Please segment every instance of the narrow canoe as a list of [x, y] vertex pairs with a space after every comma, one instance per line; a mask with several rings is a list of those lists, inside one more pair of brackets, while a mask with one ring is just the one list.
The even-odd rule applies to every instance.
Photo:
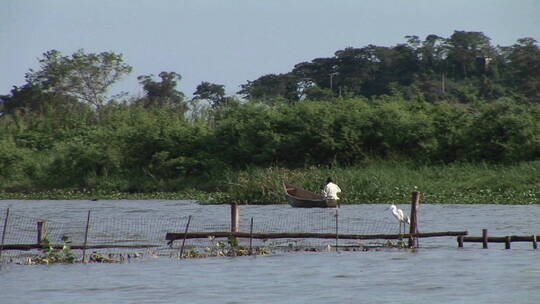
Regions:
[[285, 193], [290, 205], [293, 207], [304, 208], [321, 208], [336, 207], [336, 204], [331, 204], [323, 197], [307, 190], [288, 184], [284, 182], [283, 185]]

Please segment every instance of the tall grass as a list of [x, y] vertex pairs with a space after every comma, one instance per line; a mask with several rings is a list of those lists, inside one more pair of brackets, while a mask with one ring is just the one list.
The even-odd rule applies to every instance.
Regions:
[[540, 161], [527, 162], [511, 165], [495, 165], [482, 163], [474, 164], [469, 163], [445, 165], [422, 165], [406, 162], [379, 161], [362, 166], [342, 168], [326, 168], [314, 167], [294, 170], [274, 167], [263, 169], [254, 168], [230, 174], [226, 183], [229, 200], [254, 204], [261, 203], [284, 203], [284, 197], [281, 185], [283, 181], [319, 193], [327, 177], [331, 177], [339, 184], [343, 191], [340, 197], [343, 204], [366, 203], [401, 203], [410, 201], [412, 191], [422, 191], [422, 201], [426, 203], [484, 203], [507, 204], [540, 204]]
[[[417, 190], [422, 192], [422, 203], [483, 203], [506, 204], [540, 204], [540, 161], [524, 162], [511, 165], [498, 165], [482, 163], [466, 163], [446, 165], [420, 165], [410, 162], [384, 161], [374, 161], [361, 166], [351, 167], [310, 167], [302, 169], [289, 169], [281, 167], [253, 168], [239, 171], [225, 170], [220, 174], [197, 180], [180, 179], [175, 183], [170, 182], [163, 184], [139, 179], [139, 191], [133, 191], [132, 187], [123, 188], [111, 180], [100, 180], [100, 186], [92, 189], [55, 189], [33, 192], [24, 191], [14, 192], [0, 192], [0, 198], [35, 199], [191, 199], [214, 204], [237, 202], [251, 204], [282, 204], [287, 203], [282, 188], [282, 181], [319, 193], [327, 177], [331, 177], [339, 184], [343, 191], [340, 196], [343, 204], [372, 203], [408, 203], [411, 198], [411, 192]], [[146, 183], [152, 184], [151, 188], [144, 188]], [[107, 181], [113, 184], [106, 186]]]

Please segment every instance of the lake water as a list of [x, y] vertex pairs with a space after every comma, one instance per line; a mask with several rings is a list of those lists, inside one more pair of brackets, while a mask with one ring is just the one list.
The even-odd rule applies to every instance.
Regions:
[[[465, 248], [458, 249], [455, 237], [421, 239], [420, 248], [416, 250], [402, 249], [326, 252], [278, 252], [263, 256], [229, 257], [218, 257], [202, 259], [145, 258], [140, 260], [116, 264], [30, 265], [3, 264], [0, 270], [0, 303], [240, 303], [522, 303], [540, 303], [540, 250], [533, 250], [531, 243], [512, 243], [512, 250], [504, 250], [504, 244], [490, 243], [490, 249], [482, 249], [480, 243], [465, 243]], [[118, 218], [138, 216], [164, 218], [172, 215], [201, 217], [203, 222], [228, 222], [230, 213], [228, 206], [207, 206], [185, 201], [21, 201], [0, 200], [0, 213], [9, 207], [10, 213], [55, 221], [85, 218], [89, 209], [95, 217], [114, 217]], [[499, 236], [540, 234], [540, 206], [468, 205], [439, 205], [421, 204], [418, 227], [422, 232], [467, 230], [471, 236], [479, 236], [483, 228], [489, 229], [489, 234]], [[286, 217], [295, 213], [301, 218], [304, 211], [283, 205], [275, 206], [241, 206], [242, 226], [251, 216], [260, 221]], [[351, 219], [370, 219], [393, 220], [386, 205], [360, 205], [342, 206], [339, 213]], [[408, 213], [408, 206], [404, 203], [401, 207]]]

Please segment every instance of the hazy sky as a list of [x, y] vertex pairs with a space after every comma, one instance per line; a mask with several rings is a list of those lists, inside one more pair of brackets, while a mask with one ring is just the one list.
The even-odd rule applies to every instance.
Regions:
[[112, 51], [123, 54], [125, 62], [134, 67], [133, 72], [110, 92], [126, 91], [132, 95], [142, 94], [141, 86], [135, 78], [140, 75], [158, 74], [162, 71], [175, 71], [183, 76], [178, 89], [191, 96], [199, 82], [206, 81], [225, 85], [228, 94], [233, 94], [239, 90], [239, 85], [269, 73], [282, 73], [290, 71], [296, 63], [320, 57], [332, 57], [335, 51], [348, 47], [362, 47], [372, 44], [380, 46], [392, 46], [406, 41], [404, 35], [418, 35], [422, 40], [431, 33], [447, 38], [456, 30], [480, 31], [492, 39], [492, 45], [512, 45], [518, 38], [531, 37], [540, 40], [540, 0], [532, 0], [295, 0], [87, 0], [0, 0], [0, 95], [7, 94], [14, 85], [24, 85], [24, 74], [31, 68], [39, 68], [38, 60], [46, 50], [57, 49], [64, 55], [70, 55], [80, 48], [88, 52]]

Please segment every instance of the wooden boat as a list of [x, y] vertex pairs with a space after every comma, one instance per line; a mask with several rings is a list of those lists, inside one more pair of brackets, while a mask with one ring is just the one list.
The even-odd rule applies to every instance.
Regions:
[[307, 190], [288, 184], [284, 182], [283, 185], [285, 193], [290, 205], [293, 207], [306, 208], [321, 208], [336, 207], [336, 205], [328, 202], [325, 198], [321, 196]]

